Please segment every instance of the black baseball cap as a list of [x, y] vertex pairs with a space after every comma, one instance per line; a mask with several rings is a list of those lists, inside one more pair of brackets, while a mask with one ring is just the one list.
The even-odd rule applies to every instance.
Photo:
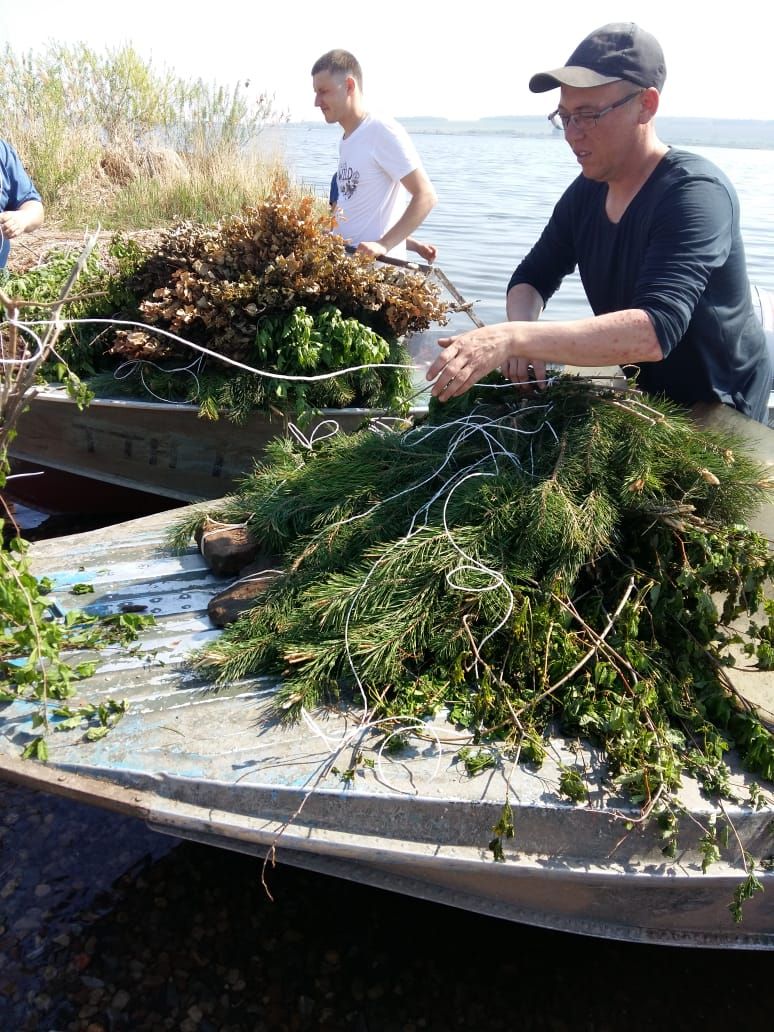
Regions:
[[529, 87], [532, 92], [541, 93], [563, 85], [582, 88], [602, 85], [616, 81], [625, 80], [643, 88], [656, 87], [660, 92], [666, 77], [666, 66], [661, 46], [653, 36], [633, 23], [609, 23], [589, 34], [572, 53], [563, 67], [534, 75], [530, 80]]

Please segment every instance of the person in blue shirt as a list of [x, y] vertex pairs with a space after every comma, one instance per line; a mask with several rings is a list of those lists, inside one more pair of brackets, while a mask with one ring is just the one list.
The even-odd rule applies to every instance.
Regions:
[[0, 268], [4, 267], [7, 261], [12, 240], [41, 226], [44, 218], [44, 211], [41, 197], [25, 169], [18, 154], [7, 141], [0, 139]]
[[[461, 394], [495, 368], [519, 386], [545, 382], [547, 362], [584, 367], [619, 366], [645, 391], [688, 407], [700, 402], [724, 404], [765, 423], [773, 374], [763, 329], [753, 310], [736, 192], [724, 173], [708, 159], [660, 142], [653, 124], [667, 72], [663, 52], [654, 37], [633, 23], [610, 23], [585, 37], [563, 67], [534, 75], [529, 84], [533, 93], [560, 88], [559, 103], [549, 118], [564, 134], [581, 171], [559, 200], [539, 240], [516, 269], [508, 285], [505, 307], [508, 321], [438, 341], [443, 350], [427, 372], [434, 395], [442, 401]], [[594, 316], [570, 321], [537, 321], [562, 279], [577, 267]]]

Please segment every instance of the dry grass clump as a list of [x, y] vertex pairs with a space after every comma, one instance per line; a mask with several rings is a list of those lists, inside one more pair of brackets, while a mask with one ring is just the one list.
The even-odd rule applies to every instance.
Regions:
[[128, 229], [138, 225], [163, 225], [185, 220], [208, 222], [239, 211], [278, 193], [287, 181], [285, 170], [275, 163], [265, 163], [252, 156], [228, 153], [177, 155], [181, 163], [164, 163], [158, 154], [146, 156], [146, 169], [138, 171], [134, 165], [135, 174], [115, 192], [109, 206], [109, 224], [118, 229]]
[[188, 169], [184, 160], [176, 151], [168, 147], [140, 147], [131, 143], [122, 147], [117, 145], [104, 147], [100, 160], [100, 167], [113, 184], [122, 187], [139, 179], [160, 177], [163, 179], [188, 178]]
[[287, 119], [274, 109], [272, 95], [251, 91], [248, 83], [239, 82], [230, 87], [180, 79], [169, 71], [158, 70], [129, 46], [99, 54], [85, 45], [50, 44], [43, 52], [19, 54], [6, 44], [0, 63], [0, 91], [3, 97], [3, 134], [18, 150], [43, 199], [49, 224], [59, 228], [91, 226], [118, 229], [157, 226], [184, 218], [214, 221], [266, 196], [274, 175], [275, 163], [265, 164], [247, 155], [264, 126]]

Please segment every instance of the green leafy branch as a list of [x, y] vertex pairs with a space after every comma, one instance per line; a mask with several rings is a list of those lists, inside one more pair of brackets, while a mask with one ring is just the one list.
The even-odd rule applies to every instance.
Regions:
[[[78, 682], [93, 675], [97, 666], [94, 660], [67, 662], [67, 654], [77, 651], [102, 649], [116, 643], [125, 644], [135, 640], [140, 630], [156, 622], [152, 616], [130, 613], [96, 617], [70, 610], [63, 618], [55, 618], [50, 611], [50, 583], [46, 578], [38, 579], [30, 572], [26, 556], [28, 545], [15, 537], [0, 553], [0, 673], [3, 685], [0, 689], [0, 703], [20, 700], [38, 700], [39, 708], [33, 719], [33, 727], [50, 731], [49, 710], [53, 702], [73, 697]], [[125, 710], [124, 704], [110, 701], [92, 711], [83, 707], [67, 715], [79, 720], [97, 718], [101, 729], [98, 734], [86, 734], [89, 741], [106, 733]], [[37, 737], [26, 748], [23, 755], [45, 760], [48, 752], [44, 738]], [[66, 711], [60, 707], [53, 712], [60, 717]], [[61, 722], [55, 729], [62, 729]]]

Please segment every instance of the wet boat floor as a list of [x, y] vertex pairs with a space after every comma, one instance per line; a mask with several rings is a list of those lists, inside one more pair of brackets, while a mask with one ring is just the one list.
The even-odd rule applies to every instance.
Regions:
[[580, 1030], [629, 1030], [764, 1028], [771, 1022], [770, 952], [696, 950], [623, 944], [528, 928], [282, 866], [265, 871], [271, 900], [262, 884], [262, 862], [230, 851], [181, 842], [150, 831], [141, 822], [28, 790], [0, 784], [0, 1030], [51, 1032], [178, 1029], [187, 1032], [276, 1032], [310, 1029], [404, 1032], [459, 1029]]

